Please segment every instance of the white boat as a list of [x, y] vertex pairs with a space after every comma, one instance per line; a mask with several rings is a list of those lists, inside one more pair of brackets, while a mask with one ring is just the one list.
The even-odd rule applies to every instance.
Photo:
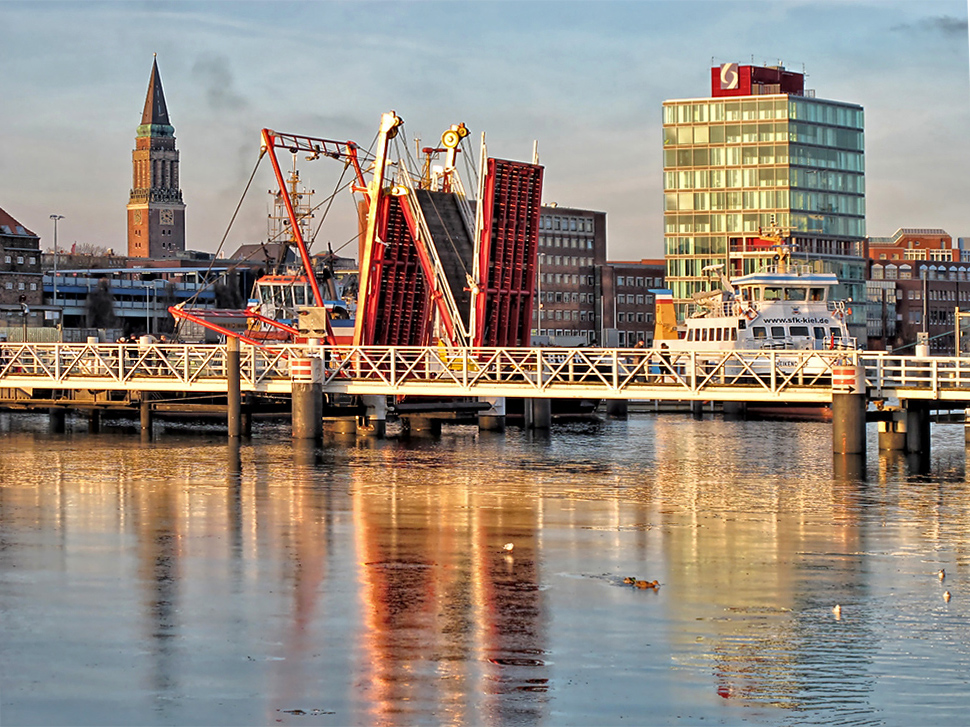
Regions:
[[[849, 334], [846, 319], [851, 311], [843, 300], [836, 299], [832, 294], [839, 282], [835, 274], [818, 272], [809, 264], [792, 264], [788, 248], [782, 245], [778, 247], [777, 261], [761, 271], [730, 280], [723, 273], [723, 265], [710, 266], [706, 271], [719, 274], [720, 288], [696, 294], [683, 324], [675, 329], [668, 323], [674, 311], [669, 291], [657, 291], [657, 334], [655, 345], [674, 351], [844, 350], [857, 348], [856, 341]], [[662, 310], [666, 305], [665, 296], [669, 302], [669, 311]]]

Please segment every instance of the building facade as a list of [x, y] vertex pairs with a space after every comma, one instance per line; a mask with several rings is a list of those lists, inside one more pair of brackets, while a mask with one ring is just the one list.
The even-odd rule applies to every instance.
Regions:
[[655, 320], [655, 298], [651, 290], [665, 287], [664, 280], [665, 262], [661, 260], [643, 260], [638, 261], [612, 261], [603, 266], [601, 273], [603, 283], [604, 333], [602, 340], [604, 346], [632, 347], [642, 342], [646, 348], [653, 347]]
[[900, 265], [900, 261], [967, 262], [970, 258], [964, 256], [969, 252], [963, 250], [953, 242], [952, 238], [945, 230], [936, 228], [900, 228], [892, 237], [869, 237], [868, 242], [868, 256], [872, 263], [873, 272], [888, 264]]
[[174, 130], [170, 122], [156, 60], [153, 65], [141, 123], [137, 129], [136, 146], [132, 153], [133, 179], [127, 211], [128, 256], [140, 258], [172, 258], [185, 250], [185, 207], [179, 185], [179, 153], [176, 148]]
[[[670, 100], [663, 103], [664, 189], [664, 231], [667, 286], [672, 289], [679, 320], [686, 315], [694, 293], [706, 289], [709, 282], [703, 268], [722, 264], [732, 277], [756, 271], [775, 257], [769, 230], [777, 229], [787, 238], [796, 258], [815, 262], [818, 270], [837, 274], [841, 284], [835, 294], [847, 300], [866, 301], [864, 141], [864, 117], [861, 105], [816, 99], [812, 91], [804, 89], [804, 75], [782, 69], [726, 64], [712, 70], [711, 97]], [[865, 305], [857, 306], [848, 323], [864, 336]]]
[[43, 297], [40, 238], [5, 211], [0, 208], [0, 333], [3, 327], [39, 327], [43, 325], [45, 315], [42, 309]]
[[533, 307], [533, 343], [575, 346], [595, 345], [602, 340], [602, 284], [598, 271], [606, 261], [606, 213], [560, 207], [556, 205], [543, 205], [540, 219], [536, 291], [538, 304]]

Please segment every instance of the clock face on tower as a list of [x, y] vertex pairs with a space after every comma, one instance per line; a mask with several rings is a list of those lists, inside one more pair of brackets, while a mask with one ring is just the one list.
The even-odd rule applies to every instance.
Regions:
[[170, 225], [174, 224], [174, 214], [173, 210], [169, 209], [161, 209], [159, 217], [160, 223], [164, 225]]

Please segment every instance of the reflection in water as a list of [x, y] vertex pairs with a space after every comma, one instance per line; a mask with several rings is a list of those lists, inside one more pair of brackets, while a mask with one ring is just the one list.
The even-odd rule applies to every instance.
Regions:
[[[450, 428], [439, 438], [315, 444], [290, 441], [284, 430], [257, 432], [251, 443], [165, 432], [146, 444], [137, 436], [48, 434], [43, 419], [0, 417], [0, 637], [6, 648], [0, 707], [10, 723], [63, 722], [81, 711], [99, 722], [212, 723], [296, 723], [314, 713], [341, 724], [471, 723], [493, 725], [653, 721], [865, 724], [898, 715], [900, 722], [956, 718], [970, 706], [960, 675], [970, 666], [960, 587], [970, 570], [970, 501], [963, 458], [963, 434], [936, 428], [930, 474], [919, 474], [904, 457], [871, 450], [868, 463], [831, 457], [830, 425], [702, 420], [673, 416], [482, 437], [473, 428]], [[622, 584], [625, 575], [661, 580], [660, 591], [643, 593]], [[949, 698], [926, 704], [918, 697], [924, 682]], [[945, 586], [935, 575], [946, 566]]]

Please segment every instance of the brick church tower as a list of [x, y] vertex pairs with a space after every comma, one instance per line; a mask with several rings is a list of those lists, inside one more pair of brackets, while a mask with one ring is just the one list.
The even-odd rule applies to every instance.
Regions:
[[179, 187], [179, 155], [175, 143], [174, 128], [170, 123], [156, 60], [154, 60], [141, 123], [137, 130], [136, 147], [132, 153], [133, 169], [133, 183], [127, 208], [128, 256], [147, 258], [170, 258], [185, 250], [185, 207]]

